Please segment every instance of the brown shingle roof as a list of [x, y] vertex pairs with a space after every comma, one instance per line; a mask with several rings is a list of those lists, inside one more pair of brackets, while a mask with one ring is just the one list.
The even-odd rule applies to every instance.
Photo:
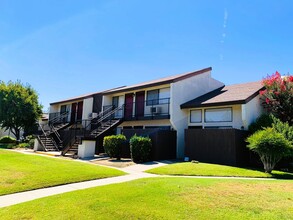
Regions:
[[225, 86], [215, 90], [211, 92], [196, 98], [183, 104], [180, 106], [182, 109], [187, 108], [204, 107], [217, 106], [237, 104], [244, 104], [248, 102], [253, 98], [259, 94], [259, 92], [263, 87], [262, 83], [259, 80], [258, 82], [254, 82], [239, 84]]
[[[68, 102], [83, 100], [83, 99], [91, 97], [97, 94], [103, 94], [103, 93], [111, 90], [106, 90], [104, 91], [96, 92], [82, 95], [73, 97], [66, 99], [51, 103], [49, 104], [52, 105]], [[122, 86], [120, 87], [114, 88], [117, 89], [122, 88], [126, 86]]]
[[159, 79], [150, 81], [144, 82], [137, 84], [129, 86], [126, 86], [122, 88], [115, 89], [109, 90], [106, 92], [103, 93], [109, 94], [119, 92], [123, 92], [138, 89], [146, 88], [152, 86], [156, 86], [171, 83], [179, 81], [190, 77], [204, 73], [212, 70], [212, 68], [210, 67], [208, 68], [203, 69], [196, 71], [190, 72], [182, 74], [175, 75]]

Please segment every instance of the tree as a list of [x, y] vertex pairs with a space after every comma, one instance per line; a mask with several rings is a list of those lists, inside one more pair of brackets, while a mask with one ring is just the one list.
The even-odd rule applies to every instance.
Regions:
[[277, 163], [278, 162], [284, 157], [290, 155], [292, 155], [292, 143], [284, 137], [284, 135], [280, 133], [273, 128], [265, 128], [264, 130], [260, 130], [256, 132], [252, 135], [247, 138], [247, 142], [250, 144], [246, 146], [251, 150], [255, 152], [259, 155], [262, 162], [264, 166], [265, 172], [270, 173], [271, 173]]
[[291, 125], [293, 125], [293, 76], [290, 75], [283, 77], [277, 72], [276, 73], [262, 80], [264, 86], [266, 90], [260, 91], [260, 95], [263, 101], [263, 105], [268, 111], [268, 112], [273, 114], [283, 122], [287, 122]]
[[20, 132], [22, 129], [26, 133], [31, 133], [37, 121], [42, 113], [42, 107], [38, 101], [38, 96], [35, 90], [29, 85], [23, 85], [20, 81], [14, 82], [9, 81], [6, 85], [3, 81], [0, 81], [0, 127], [11, 131], [15, 136], [18, 141], [20, 138]]

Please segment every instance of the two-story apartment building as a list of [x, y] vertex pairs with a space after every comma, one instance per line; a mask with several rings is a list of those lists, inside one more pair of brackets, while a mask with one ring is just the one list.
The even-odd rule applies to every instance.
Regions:
[[245, 130], [248, 126], [262, 111], [258, 97], [258, 92], [262, 87], [260, 82], [227, 86], [212, 77], [211, 72], [212, 68], [206, 68], [197, 71], [180, 74], [137, 84], [129, 86], [125, 86], [104, 91], [85, 95], [69, 99], [51, 103], [49, 120], [53, 125], [56, 121], [62, 123], [67, 123], [67, 129], [75, 128], [84, 129], [83, 135], [83, 139], [90, 139], [95, 140], [105, 132], [111, 130], [118, 133], [126, 129], [151, 129], [156, 128], [160, 129], [175, 130], [177, 134], [177, 158], [184, 158], [185, 139], [185, 129], [202, 128], [233, 128]]

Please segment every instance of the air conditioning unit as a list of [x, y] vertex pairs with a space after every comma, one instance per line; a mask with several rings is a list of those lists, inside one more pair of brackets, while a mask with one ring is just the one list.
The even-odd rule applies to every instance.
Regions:
[[150, 110], [151, 114], [157, 114], [161, 113], [161, 108], [159, 107], [151, 107]]
[[98, 115], [98, 113], [93, 112], [89, 114], [89, 119], [92, 119], [97, 117]]

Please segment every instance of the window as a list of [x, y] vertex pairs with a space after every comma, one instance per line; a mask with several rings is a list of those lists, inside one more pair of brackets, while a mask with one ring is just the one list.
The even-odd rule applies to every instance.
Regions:
[[148, 106], [155, 105], [159, 104], [159, 90], [150, 90], [152, 91], [147, 91], [147, 100], [146, 105]]
[[198, 123], [202, 122], [202, 111], [200, 110], [191, 110], [190, 113], [190, 122], [193, 123]]
[[60, 112], [61, 114], [66, 112], [67, 108], [67, 106], [65, 105], [61, 105]]
[[216, 109], [206, 109], [205, 112], [205, 122], [232, 122], [232, 108], [220, 108]]
[[115, 96], [113, 97], [112, 98], [112, 104], [114, 108], [118, 107], [119, 103], [119, 96]]

